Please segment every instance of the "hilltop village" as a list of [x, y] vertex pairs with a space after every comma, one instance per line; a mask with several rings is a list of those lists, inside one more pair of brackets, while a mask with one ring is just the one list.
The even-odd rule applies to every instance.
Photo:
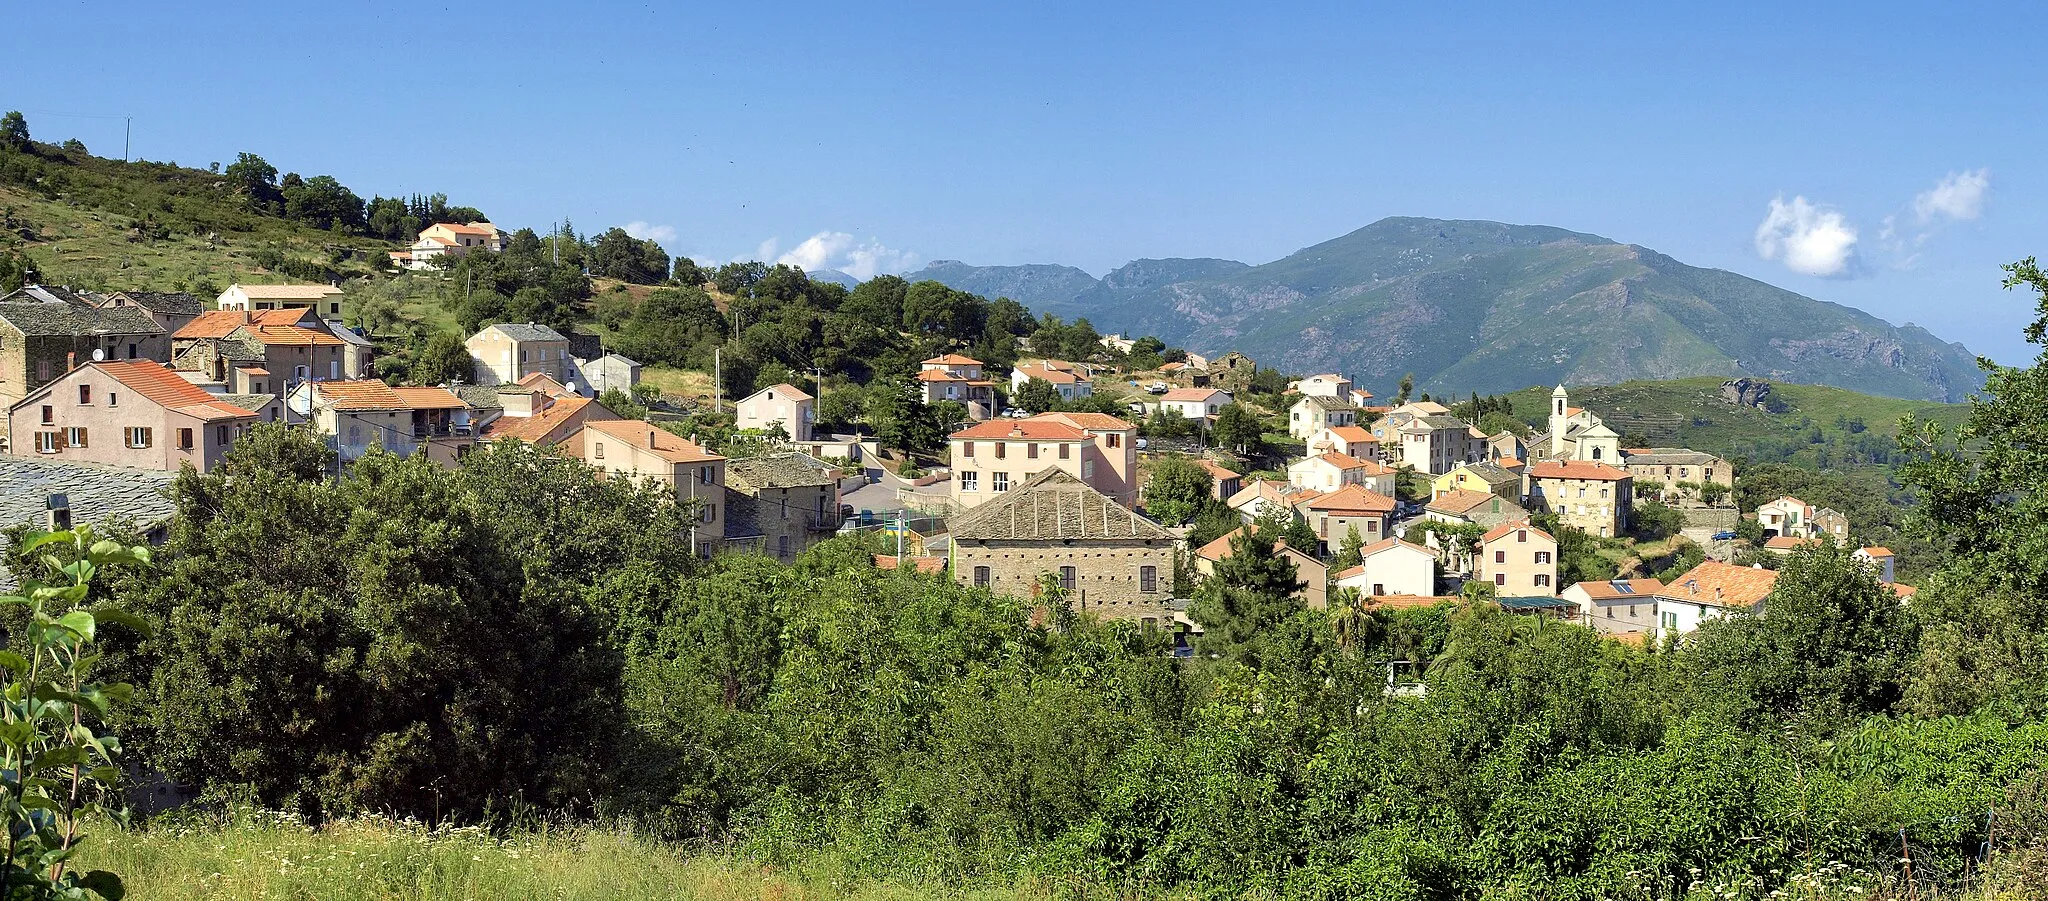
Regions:
[[[598, 332], [533, 322], [491, 321], [467, 336], [435, 385], [382, 376], [380, 339], [351, 320], [347, 293], [329, 284], [233, 284], [216, 296], [141, 291], [94, 292], [31, 284], [0, 298], [0, 400], [8, 411], [0, 464], [9, 521], [122, 518], [160, 529], [171, 508], [160, 489], [180, 469], [214, 470], [252, 430], [274, 425], [317, 433], [340, 469], [371, 453], [423, 456], [454, 467], [479, 443], [510, 441], [579, 460], [606, 477], [657, 481], [693, 512], [686, 544], [699, 557], [750, 551], [785, 561], [843, 531], [880, 530], [895, 547], [872, 564], [943, 573], [962, 584], [1033, 599], [1054, 588], [1077, 612], [1166, 630], [1186, 655], [1203, 629], [1191, 609], [1204, 581], [1230, 578], [1234, 557], [1286, 560], [1297, 601], [1309, 607], [1403, 608], [1481, 600], [1521, 614], [1576, 622], [1623, 641], [1654, 641], [1685, 634], [1707, 618], [1767, 605], [1779, 556], [1820, 541], [1842, 542], [1901, 595], [1891, 550], [1862, 544], [1844, 513], [1784, 495], [1736, 510], [1736, 464], [1695, 448], [1640, 446], [1556, 385], [1539, 417], [1500, 398], [1378, 397], [1339, 373], [1284, 374], [1234, 351], [1213, 357], [1051, 320], [986, 362], [940, 336], [912, 371], [868, 373], [869, 408], [884, 389], [937, 434], [914, 442], [870, 416], [822, 412], [823, 379], [759, 377], [748, 391], [678, 394], [643, 379], [643, 368]], [[487, 222], [433, 224], [388, 260], [393, 270], [433, 275], [470, 254], [502, 253], [510, 236]]]

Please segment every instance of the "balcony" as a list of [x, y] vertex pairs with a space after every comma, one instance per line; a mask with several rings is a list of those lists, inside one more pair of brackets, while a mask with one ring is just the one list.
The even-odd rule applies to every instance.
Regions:
[[805, 512], [804, 517], [805, 526], [809, 531], [830, 533], [839, 531], [846, 518], [840, 513], [835, 511], [827, 512]]

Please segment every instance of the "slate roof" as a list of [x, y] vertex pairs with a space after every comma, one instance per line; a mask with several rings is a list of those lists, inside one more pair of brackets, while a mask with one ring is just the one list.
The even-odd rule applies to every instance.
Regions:
[[1305, 395], [1298, 403], [1306, 403], [1327, 412], [1346, 411], [1355, 411], [1357, 407], [1343, 400], [1326, 396], [1316, 395]]
[[267, 393], [241, 394], [234, 394], [224, 393], [217, 396], [219, 400], [233, 406], [252, 411], [259, 412], [276, 399], [276, 395]]
[[1641, 464], [1652, 465], [1668, 464], [1673, 465], [1704, 465], [1716, 463], [1720, 460], [1714, 454], [1679, 448], [1624, 449], [1624, 463], [1631, 465]]
[[[147, 531], [170, 519], [175, 509], [166, 489], [177, 473], [100, 466], [90, 464], [0, 455], [0, 528], [27, 523], [41, 528], [45, 523], [46, 497], [53, 493], [66, 494], [75, 524], [97, 524], [127, 521]], [[0, 588], [12, 586], [11, 576], [0, 566]]]
[[153, 335], [163, 333], [163, 329], [139, 309], [127, 308], [88, 309], [60, 303], [34, 302], [0, 302], [0, 319], [25, 336]]
[[1520, 482], [1521, 476], [1494, 463], [1483, 461], [1464, 464], [1460, 467], [1489, 484], [1496, 486]]
[[1061, 469], [1047, 469], [993, 499], [952, 518], [949, 530], [954, 540], [1013, 540], [1036, 541], [1081, 540], [1170, 540], [1172, 536], [1159, 524], [1124, 507]]
[[764, 489], [818, 486], [835, 484], [838, 480], [838, 470], [807, 454], [800, 452], [788, 452], [747, 458], [729, 460], [727, 466], [727, 484], [745, 490], [759, 491]]
[[478, 410], [503, 409], [503, 405], [499, 398], [499, 391], [497, 386], [464, 385], [455, 387], [451, 390], [470, 408]]
[[123, 298], [141, 308], [154, 312], [172, 315], [198, 315], [206, 310], [205, 304], [199, 297], [186, 293], [134, 291], [120, 291], [109, 296], [115, 298]]
[[485, 330], [495, 329], [508, 338], [518, 341], [567, 341], [566, 337], [548, 326], [531, 323], [496, 323], [485, 328]]
[[56, 303], [81, 308], [95, 308], [103, 298], [94, 293], [57, 286], [31, 285], [24, 286], [0, 299], [9, 302]]

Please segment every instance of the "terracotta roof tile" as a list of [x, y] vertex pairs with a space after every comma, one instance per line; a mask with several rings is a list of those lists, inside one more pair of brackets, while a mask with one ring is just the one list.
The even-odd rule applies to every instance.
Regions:
[[711, 462], [725, 459], [682, 437], [659, 427], [637, 420], [621, 420], [588, 421], [583, 425], [584, 430], [592, 430], [640, 449], [649, 451], [669, 463], [688, 463]]
[[1378, 513], [1391, 513], [1396, 507], [1396, 500], [1353, 483], [1323, 495], [1309, 502], [1307, 506], [1314, 510]]
[[944, 365], [981, 366], [983, 362], [967, 356], [954, 353], [947, 353], [921, 362], [925, 365]]
[[1667, 584], [1656, 597], [1694, 603], [1701, 603], [1728, 608], [1749, 608], [1764, 600], [1773, 589], [1778, 573], [1772, 570], [1739, 566], [1707, 560]]
[[160, 364], [148, 361], [111, 361], [87, 364], [112, 378], [133, 392], [163, 407], [205, 419], [247, 418], [256, 416], [254, 412], [224, 402]]
[[[1591, 600], [1621, 599], [1635, 597], [1652, 598], [1667, 587], [1661, 581], [1652, 578], [1645, 579], [1598, 581], [1586, 581], [1575, 583]], [[1628, 591], [1622, 590], [1622, 586], [1626, 586]]]
[[1426, 506], [1427, 510], [1436, 511], [1454, 515], [1463, 515], [1500, 497], [1490, 492], [1461, 489], [1446, 493], [1432, 501]]
[[1547, 532], [1534, 526], [1526, 521], [1512, 521], [1503, 523], [1486, 532], [1482, 539], [1482, 543], [1490, 543], [1520, 529], [1526, 529], [1533, 534], [1540, 535], [1548, 540], [1555, 541], [1554, 537]]
[[936, 574], [944, 571], [947, 561], [946, 557], [934, 556], [912, 556], [900, 561], [893, 555], [873, 555], [873, 563], [878, 569], [887, 570], [899, 569], [899, 562], [909, 564], [920, 574]]
[[1203, 388], [1174, 388], [1159, 397], [1160, 401], [1185, 402], [1204, 402], [1217, 395], [1228, 395], [1219, 389]]

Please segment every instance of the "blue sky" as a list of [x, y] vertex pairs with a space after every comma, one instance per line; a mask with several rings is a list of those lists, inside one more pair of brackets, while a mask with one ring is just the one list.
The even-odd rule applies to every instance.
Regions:
[[331, 4], [280, 14], [281, 5], [42, 1], [10, 11], [15, 33], [0, 108], [22, 108], [39, 139], [78, 136], [101, 155], [120, 152], [121, 122], [92, 116], [133, 115], [136, 155], [199, 165], [254, 150], [284, 170], [335, 175], [363, 195], [439, 191], [515, 227], [570, 219], [583, 232], [624, 224], [698, 260], [772, 257], [882, 272], [949, 258], [984, 264], [1062, 262], [1099, 274], [1136, 257], [1215, 256], [1262, 263], [1390, 215], [1496, 219], [1594, 232], [1926, 327], [2009, 364], [2032, 356], [2017, 336], [2029, 306], [1998, 287], [1999, 264], [2048, 250], [2048, 129], [2031, 109], [2045, 83], [2028, 40], [2048, 15], [2021, 5], [1609, 4], [1558, 11], [1549, 4], [892, 4]]

